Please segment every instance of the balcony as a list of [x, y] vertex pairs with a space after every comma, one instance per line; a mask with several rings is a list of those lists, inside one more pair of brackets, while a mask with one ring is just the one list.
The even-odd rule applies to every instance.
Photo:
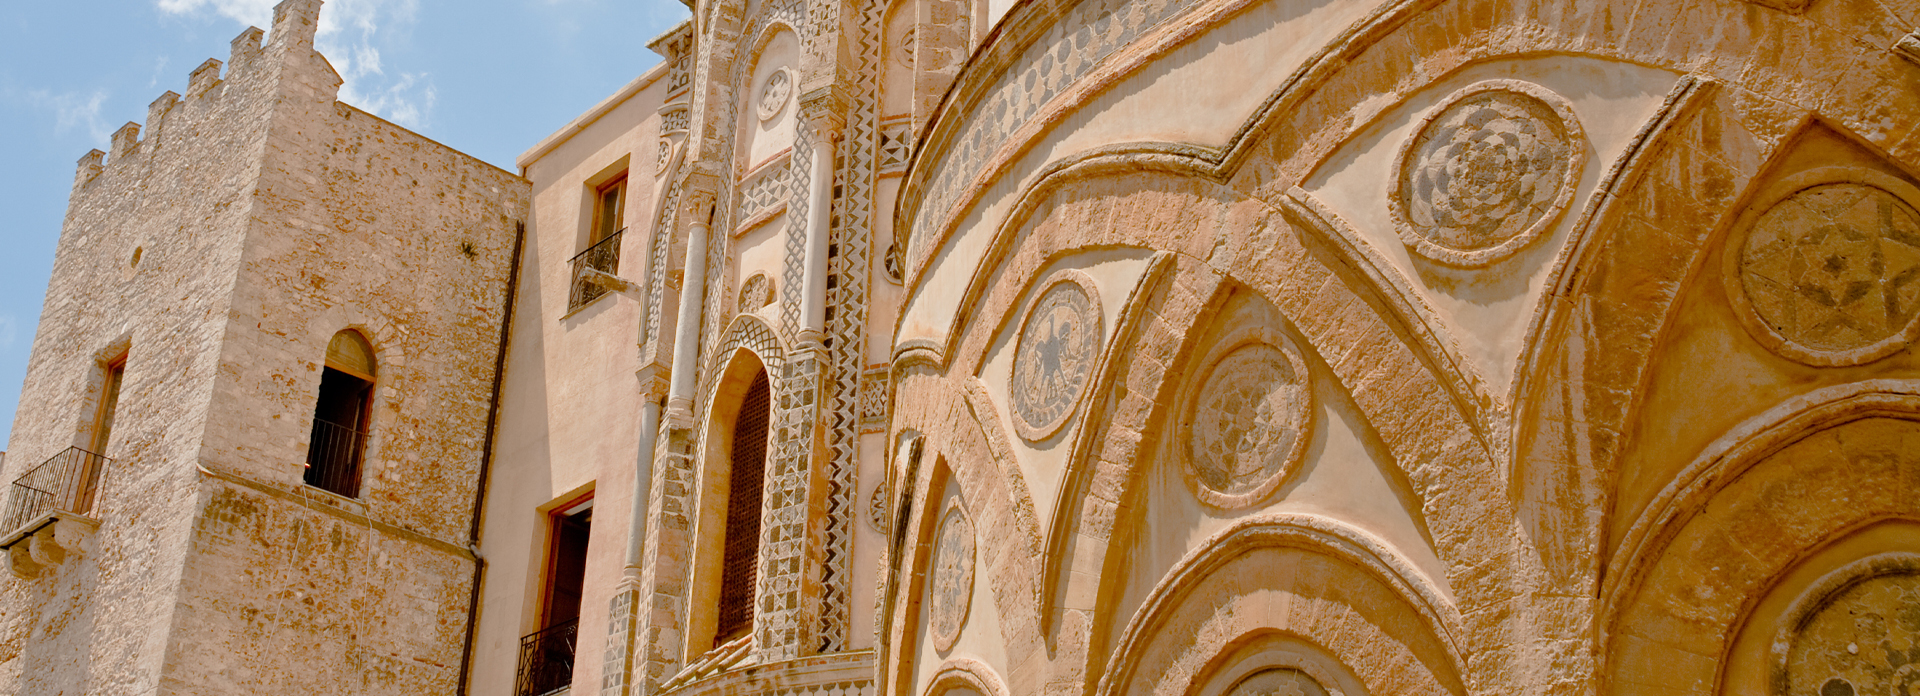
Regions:
[[78, 542], [97, 527], [98, 521], [90, 517], [102, 473], [111, 459], [73, 446], [19, 476], [12, 485], [4, 515], [0, 520], [0, 549], [4, 549], [6, 565], [18, 577], [33, 578], [62, 563], [70, 552], [78, 550]]
[[584, 270], [590, 268], [611, 275], [617, 275], [621, 239], [624, 233], [623, 229], [608, 235], [571, 259], [571, 284], [568, 311], [572, 311], [593, 301], [606, 293], [607, 289], [585, 277]]
[[540, 696], [569, 688], [572, 679], [577, 638], [578, 620], [571, 620], [547, 628], [522, 638], [521, 642], [517, 682], [515, 696]]

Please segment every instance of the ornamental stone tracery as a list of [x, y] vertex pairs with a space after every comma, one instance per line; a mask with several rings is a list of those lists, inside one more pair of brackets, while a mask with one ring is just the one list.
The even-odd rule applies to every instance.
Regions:
[[1087, 386], [1104, 341], [1103, 320], [1097, 294], [1091, 279], [1076, 271], [1067, 271], [1047, 285], [1030, 307], [1018, 334], [1009, 388], [1016, 431], [1026, 440], [1041, 440], [1053, 435], [1069, 420]]
[[1846, 366], [1876, 361], [1904, 349], [1920, 332], [1920, 215], [1910, 201], [1888, 190], [1899, 182], [1880, 180], [1885, 186], [1849, 181], [1822, 183], [1800, 189], [1777, 201], [1755, 220], [1739, 249], [1735, 268], [1741, 319], [1755, 339], [1785, 357], [1817, 366]]
[[1920, 693], [1920, 557], [1909, 554], [1883, 554], [1835, 571], [1839, 582], [1823, 583], [1806, 597], [1815, 601], [1806, 612], [1793, 612], [1775, 645], [1775, 696], [1864, 696], [1868, 694], [1893, 694], [1899, 696]]
[[929, 619], [928, 627], [936, 648], [943, 652], [952, 649], [968, 616], [974, 579], [975, 541], [973, 526], [956, 498], [949, 502], [937, 533], [937, 546], [933, 556], [930, 577]]
[[1271, 493], [1292, 471], [1303, 454], [1311, 425], [1311, 394], [1304, 361], [1291, 345], [1254, 342], [1235, 347], [1211, 364], [1189, 404], [1185, 424], [1185, 474], [1197, 497], [1207, 504], [1229, 509], [1253, 505]]
[[1495, 80], [1472, 85], [1451, 95], [1420, 124], [1398, 157], [1389, 205], [1401, 240], [1423, 258], [1455, 267], [1482, 267], [1509, 257], [1545, 234], [1571, 202], [1585, 157], [1584, 134], [1571, 107], [1562, 97], [1537, 85], [1513, 80]]

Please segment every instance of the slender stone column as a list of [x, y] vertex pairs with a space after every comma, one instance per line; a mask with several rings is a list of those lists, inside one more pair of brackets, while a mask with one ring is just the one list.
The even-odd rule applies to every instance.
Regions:
[[689, 208], [694, 221], [689, 230], [674, 347], [667, 411], [669, 423], [678, 428], [691, 427], [694, 392], [696, 388], [698, 342], [706, 288], [705, 279], [707, 249], [712, 213], [712, 197], [708, 195]]
[[835, 157], [833, 150], [843, 124], [838, 115], [818, 108], [805, 116], [813, 135], [810, 150], [810, 174], [804, 274], [804, 289], [799, 337], [802, 346], [818, 346], [824, 341], [826, 322], [828, 259]]

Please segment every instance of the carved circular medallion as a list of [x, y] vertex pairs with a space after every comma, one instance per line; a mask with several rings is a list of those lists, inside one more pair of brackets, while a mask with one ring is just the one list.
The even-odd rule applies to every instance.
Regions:
[[1585, 153], [1583, 130], [1566, 99], [1531, 82], [1499, 80], [1474, 84], [1455, 93], [1425, 119], [1397, 158], [1395, 183], [1388, 201], [1401, 239], [1422, 257], [1444, 264], [1465, 267], [1485, 266], [1512, 255], [1542, 235], [1569, 205], [1577, 186]]
[[1077, 271], [1066, 271], [1046, 286], [1030, 306], [1020, 330], [1011, 373], [1010, 397], [1016, 430], [1027, 440], [1040, 440], [1052, 436], [1068, 421], [1088, 383], [1103, 342], [1103, 318], [1092, 280]]
[[1318, 682], [1301, 670], [1288, 668], [1276, 668], [1258, 671], [1243, 678], [1229, 689], [1226, 696], [1329, 696], [1329, 692]]
[[1293, 470], [1307, 443], [1311, 420], [1311, 393], [1304, 361], [1290, 345], [1283, 347], [1265, 341], [1240, 344], [1215, 360], [1200, 381], [1200, 390], [1192, 397], [1186, 420], [1187, 451], [1185, 472], [1198, 497], [1207, 504], [1230, 509], [1253, 505], [1271, 493]]
[[771, 282], [768, 276], [763, 273], [756, 273], [743, 282], [739, 294], [737, 312], [742, 313], [748, 313], [758, 311], [772, 302], [773, 294]]
[[893, 58], [896, 63], [902, 66], [911, 67], [914, 63], [914, 57], [916, 37], [916, 29], [909, 27], [897, 37]]
[[1913, 661], [1910, 652], [1920, 650], [1920, 555], [1890, 552], [1845, 566], [1821, 580], [1791, 608], [1773, 647], [1774, 667], [1773, 693], [1777, 696], [1864, 696], [1868, 694], [1920, 695], [1920, 662]]
[[889, 508], [889, 496], [888, 485], [883, 481], [875, 486], [868, 502], [869, 514], [868, 520], [874, 530], [884, 535], [891, 534], [888, 528]]
[[930, 617], [929, 627], [936, 649], [944, 652], [952, 648], [968, 616], [972, 591], [975, 556], [975, 539], [973, 526], [960, 505], [957, 497], [949, 502], [937, 533], [937, 545], [932, 561], [929, 605]]
[[772, 73], [760, 89], [757, 110], [759, 118], [763, 121], [770, 120], [782, 112], [790, 100], [793, 86], [790, 71], [784, 67]]
[[1730, 270], [1730, 278], [1737, 277], [1738, 292], [1729, 292], [1750, 335], [1774, 351], [1794, 360], [1817, 366], [1859, 365], [1884, 358], [1903, 349], [1920, 334], [1920, 216], [1912, 202], [1917, 192], [1910, 186], [1871, 171], [1848, 171], [1848, 175], [1870, 181], [1826, 181], [1797, 189], [1772, 204], [1752, 224]]
[[904, 262], [901, 256], [901, 251], [897, 243], [890, 243], [883, 255], [883, 268], [888, 281], [897, 285], [904, 283]]

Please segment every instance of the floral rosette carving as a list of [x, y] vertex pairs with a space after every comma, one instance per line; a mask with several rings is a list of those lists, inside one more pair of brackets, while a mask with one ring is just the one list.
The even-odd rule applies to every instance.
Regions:
[[1726, 274], [1729, 296], [1744, 327], [1759, 342], [1784, 357], [1815, 366], [1861, 365], [1898, 353], [1920, 336], [1920, 213], [1915, 206], [1920, 190], [1904, 181], [1863, 167], [1817, 169], [1783, 181], [1786, 195], [1776, 196], [1748, 226], [1743, 239], [1729, 245]]
[[1311, 432], [1311, 388], [1304, 361], [1290, 342], [1279, 336], [1255, 334], [1224, 342], [1230, 348], [1217, 352], [1189, 398], [1184, 423], [1184, 474], [1200, 501], [1225, 510], [1252, 506], [1269, 496], [1298, 466]]
[[944, 652], [953, 648], [965, 623], [970, 609], [975, 561], [975, 535], [973, 526], [959, 503], [958, 497], [949, 502], [940, 524], [931, 571], [929, 606], [929, 629], [937, 650]]
[[1097, 293], [1090, 278], [1076, 271], [1066, 271], [1047, 285], [1031, 304], [1019, 331], [1009, 386], [1015, 428], [1024, 439], [1039, 440], [1052, 436], [1069, 420], [1084, 393], [1101, 350], [1104, 336], [1103, 321]]
[[1456, 267], [1483, 267], [1510, 256], [1542, 236], [1568, 207], [1575, 191], [1585, 156], [1584, 134], [1567, 100], [1535, 84], [1510, 80], [1477, 83], [1451, 95], [1420, 124], [1398, 158], [1389, 203], [1401, 240], [1423, 258]]

